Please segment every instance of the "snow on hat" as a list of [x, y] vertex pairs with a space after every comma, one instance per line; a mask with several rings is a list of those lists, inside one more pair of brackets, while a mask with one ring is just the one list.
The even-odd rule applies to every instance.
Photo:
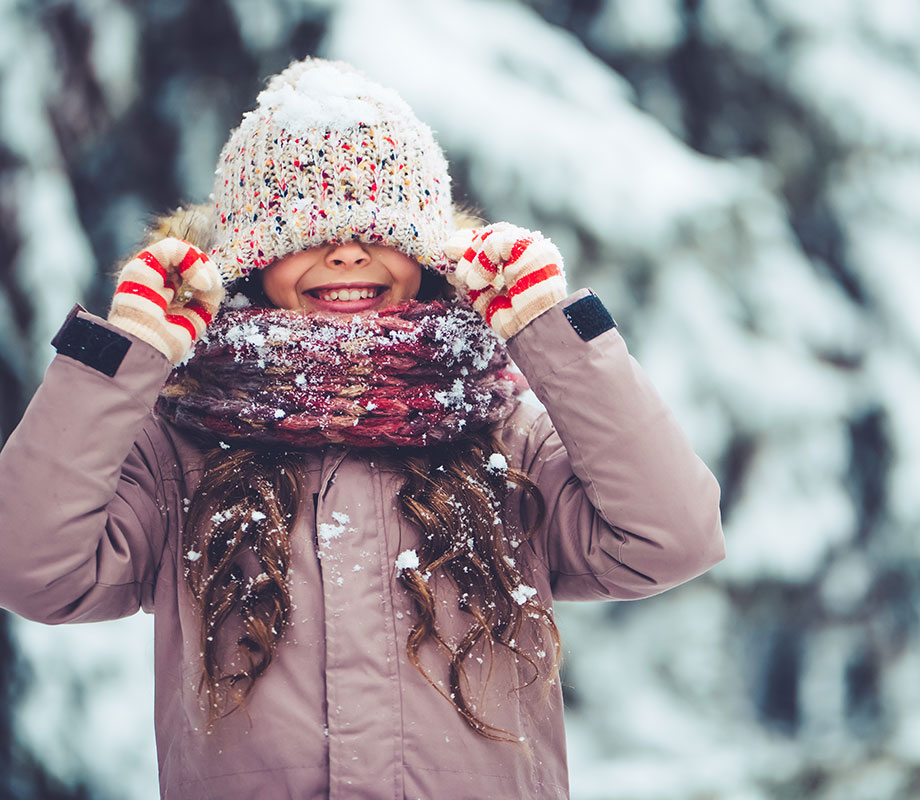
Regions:
[[446, 160], [429, 127], [422, 123], [394, 90], [378, 85], [347, 64], [310, 58], [294, 63], [273, 78], [257, 98], [257, 108], [246, 114], [221, 151], [214, 189], [215, 219], [211, 254], [226, 280], [233, 280], [293, 252], [331, 242], [351, 241], [392, 246], [431, 269], [443, 271], [449, 267], [442, 245], [453, 229], [449, 179]]

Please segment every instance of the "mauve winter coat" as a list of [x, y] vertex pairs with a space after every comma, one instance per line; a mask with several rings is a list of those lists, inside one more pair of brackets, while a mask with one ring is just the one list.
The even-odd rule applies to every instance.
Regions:
[[[292, 621], [270, 669], [256, 684], [245, 713], [235, 713], [206, 735], [197, 688], [200, 675], [199, 621], [184, 580], [180, 530], [201, 472], [202, 452], [191, 439], [151, 412], [171, 366], [157, 350], [82, 311], [70, 323], [54, 360], [19, 426], [0, 453], [0, 604], [25, 617], [51, 624], [126, 617], [141, 608], [155, 614], [156, 733], [163, 798], [261, 798], [566, 798], [568, 794], [561, 691], [557, 680], [547, 693], [538, 686], [514, 691], [531, 673], [500, 658], [478, 707], [487, 721], [523, 737], [518, 743], [497, 743], [477, 736], [407, 660], [406, 641], [413, 619], [410, 601], [395, 577], [398, 554], [417, 545], [420, 533], [397, 512], [398, 473], [374, 454], [333, 446], [301, 453], [302, 506], [292, 526]], [[614, 329], [605, 330], [595, 297], [582, 290], [539, 317], [508, 343], [510, 353], [549, 413], [521, 403], [498, 430], [513, 465], [528, 472], [547, 502], [546, 524], [515, 553], [516, 562], [547, 607], [555, 600], [632, 599], [656, 594], [700, 574], [723, 557], [718, 486]], [[448, 633], [466, 630], [469, 618], [457, 611], [456, 592], [447, 581], [433, 574], [439, 617]], [[443, 660], [431, 647], [422, 655], [433, 679], [447, 681]], [[476, 687], [489, 661], [472, 658], [469, 673]], [[519, 502], [508, 513], [519, 521]]]

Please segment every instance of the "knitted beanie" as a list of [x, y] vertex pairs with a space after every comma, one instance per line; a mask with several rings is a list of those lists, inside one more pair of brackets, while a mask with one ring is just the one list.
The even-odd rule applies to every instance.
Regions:
[[442, 245], [453, 230], [449, 179], [446, 161], [429, 128], [419, 120], [396, 92], [373, 82], [347, 64], [311, 58], [294, 63], [273, 78], [257, 98], [257, 107], [245, 115], [223, 148], [218, 165], [213, 198], [215, 212], [211, 255], [226, 281], [237, 279], [286, 255], [318, 245], [355, 240], [394, 247], [430, 269], [444, 271], [449, 267]]

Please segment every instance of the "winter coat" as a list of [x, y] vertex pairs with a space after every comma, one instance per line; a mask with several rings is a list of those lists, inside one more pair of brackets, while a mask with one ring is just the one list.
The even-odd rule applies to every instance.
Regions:
[[[523, 666], [498, 658], [486, 693], [477, 706], [486, 722], [521, 736], [515, 744], [490, 741], [472, 732], [449, 702], [430, 686], [406, 656], [406, 640], [413, 621], [412, 607], [395, 574], [398, 554], [417, 545], [420, 533], [396, 511], [400, 474], [373, 454], [332, 446], [301, 453], [302, 505], [292, 527], [292, 619], [268, 672], [258, 680], [246, 706], [206, 733], [200, 698], [200, 623], [185, 581], [180, 531], [202, 469], [202, 451], [192, 439], [151, 412], [171, 365], [157, 350], [81, 310], [58, 341], [60, 351], [22, 420], [0, 454], [0, 604], [25, 617], [51, 624], [120, 618], [142, 609], [155, 615], [155, 718], [161, 791], [165, 798], [565, 798], [568, 792], [560, 684], [522, 688]], [[509, 342], [509, 351], [545, 408], [522, 402], [497, 431], [513, 465], [527, 472], [546, 499], [546, 523], [514, 556], [541, 601], [550, 608], [554, 600], [633, 599], [656, 594], [700, 574], [724, 557], [717, 484], [616, 332], [570, 311], [580, 298], [597, 311], [597, 298], [582, 290], [539, 317]], [[470, 619], [457, 611], [456, 590], [441, 576], [431, 575], [441, 623], [449, 634], [466, 631]], [[432, 679], [448, 684], [444, 659], [433, 648], [422, 655]], [[469, 659], [473, 684], [488, 665]]]

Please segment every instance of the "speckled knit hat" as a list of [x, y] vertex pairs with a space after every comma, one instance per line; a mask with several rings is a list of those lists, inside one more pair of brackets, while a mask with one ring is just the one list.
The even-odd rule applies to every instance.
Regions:
[[447, 162], [432, 133], [393, 90], [376, 84], [347, 64], [312, 58], [296, 62], [270, 80], [266, 89], [259, 94], [256, 108], [245, 115], [221, 152], [213, 196], [215, 216], [211, 255], [228, 282], [265, 266], [286, 255], [324, 243], [354, 240], [395, 247], [427, 267], [443, 272], [449, 267], [442, 245], [453, 229]]

